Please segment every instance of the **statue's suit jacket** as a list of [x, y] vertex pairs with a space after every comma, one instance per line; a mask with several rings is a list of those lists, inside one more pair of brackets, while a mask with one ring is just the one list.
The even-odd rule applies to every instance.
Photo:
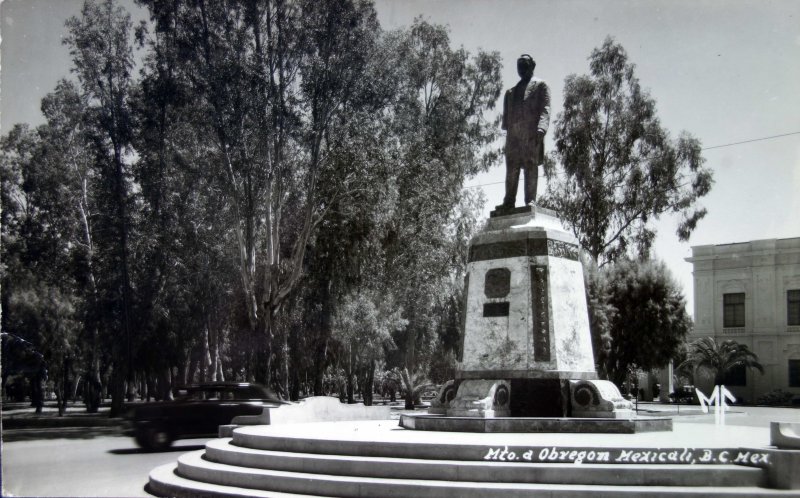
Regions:
[[544, 161], [544, 148], [538, 137], [538, 131], [547, 132], [550, 119], [550, 94], [549, 89], [545, 81], [534, 77], [526, 84], [521, 81], [514, 87], [507, 90], [504, 97], [502, 128], [507, 131], [506, 146], [506, 153], [507, 161], [524, 163], [534, 159], [536, 166]]

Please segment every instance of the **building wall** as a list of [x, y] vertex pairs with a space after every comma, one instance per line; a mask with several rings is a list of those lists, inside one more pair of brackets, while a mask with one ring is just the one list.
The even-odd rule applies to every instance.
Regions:
[[[695, 325], [689, 340], [710, 336], [719, 341], [731, 339], [745, 344], [756, 353], [766, 372], [762, 376], [756, 371], [748, 371], [746, 387], [732, 386], [728, 388], [737, 396], [752, 402], [762, 395], [778, 388], [800, 395], [800, 387], [789, 387], [789, 359], [800, 360], [800, 326], [789, 326], [787, 322], [787, 290], [800, 289], [800, 238], [761, 240], [733, 244], [692, 246], [692, 257], [686, 259], [693, 264]], [[745, 293], [745, 326], [725, 328], [723, 324], [723, 294]], [[695, 380], [699, 387], [703, 387], [703, 382]]]

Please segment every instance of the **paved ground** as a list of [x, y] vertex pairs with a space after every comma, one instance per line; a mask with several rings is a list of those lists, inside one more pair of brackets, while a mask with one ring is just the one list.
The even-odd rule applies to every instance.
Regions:
[[[27, 418], [32, 418], [44, 416], [57, 416], [58, 413], [57, 406], [55, 401], [46, 401], [43, 407], [42, 414], [36, 414], [34, 409], [29, 402], [3, 402], [2, 407], [2, 415], [4, 419], [11, 417], [14, 418], [22, 417]], [[69, 402], [67, 408], [67, 415], [78, 417], [91, 417], [101, 415], [107, 417], [110, 407], [109, 401], [101, 405], [98, 414], [90, 414], [86, 413], [85, 405], [81, 402]]]
[[[794, 422], [800, 422], [800, 407], [796, 408], [746, 406], [732, 406], [726, 416], [726, 425], [731, 426], [761, 427], [769, 428], [771, 421]], [[646, 415], [656, 415], [673, 416], [676, 421], [690, 421], [694, 423], [715, 424], [714, 415], [702, 413], [700, 407], [695, 405], [668, 405], [655, 403], [649, 404], [639, 403], [639, 413]]]
[[131, 438], [116, 436], [98, 436], [88, 439], [49, 439], [4, 443], [2, 449], [2, 496], [78, 496], [135, 497], [150, 496], [143, 489], [150, 471], [159, 465], [176, 461], [180, 454], [202, 448], [207, 440], [181, 440], [168, 452], [146, 453], [138, 449]]

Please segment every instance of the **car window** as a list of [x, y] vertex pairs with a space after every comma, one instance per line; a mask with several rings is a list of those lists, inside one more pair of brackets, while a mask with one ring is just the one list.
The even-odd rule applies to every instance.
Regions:
[[269, 390], [260, 386], [254, 386], [241, 386], [234, 390], [235, 399], [240, 400], [253, 400], [257, 399], [259, 400], [268, 399], [277, 399], [276, 395]]
[[188, 401], [196, 401], [205, 399], [205, 394], [203, 391], [195, 389], [189, 389], [187, 390], [181, 389], [175, 397], [177, 399]]
[[218, 400], [222, 401], [238, 399], [235, 396], [235, 392], [229, 389], [223, 388], [219, 388], [217, 389], [208, 389], [204, 390], [205, 395], [204, 399], [209, 400]]
[[259, 390], [251, 386], [239, 388], [234, 391], [235, 399], [241, 400], [256, 399], [260, 399], [262, 396]]
[[232, 386], [194, 386], [187, 388], [181, 389], [175, 399], [189, 400], [189, 401], [212, 400], [228, 401], [233, 400], [279, 400], [278, 396], [269, 389], [259, 385], [236, 385]]

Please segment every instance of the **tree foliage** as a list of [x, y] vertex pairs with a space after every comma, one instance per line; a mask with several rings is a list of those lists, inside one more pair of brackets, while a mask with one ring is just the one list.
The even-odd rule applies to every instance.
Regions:
[[341, 343], [344, 368], [347, 378], [347, 396], [350, 403], [354, 402], [354, 377], [358, 376], [362, 389], [366, 386], [364, 402], [368, 405], [372, 403], [372, 384], [375, 374], [376, 363], [384, 359], [384, 350], [396, 348], [390, 332], [407, 327], [407, 320], [402, 318], [402, 309], [395, 307], [392, 299], [382, 295], [379, 301], [376, 296], [361, 292], [346, 297], [340, 306], [334, 319], [333, 338]]
[[[202, 139], [214, 187], [223, 195], [229, 207], [227, 215], [234, 237], [243, 309], [251, 333], [260, 337], [262, 360], [269, 364], [271, 357], [272, 324], [285, 301], [295, 289], [303, 273], [305, 255], [313, 233], [338, 191], [319, 184], [320, 175], [343, 163], [335, 160], [343, 147], [357, 147], [344, 118], [374, 111], [381, 99], [375, 97], [367, 69], [376, 55], [375, 45], [379, 30], [374, 11], [362, 2], [207, 2], [171, 4], [143, 1], [151, 9], [156, 34], [148, 43], [163, 61], [154, 62], [154, 67], [171, 67], [171, 71], [154, 74], [154, 82], [166, 78], [192, 96], [182, 108], [193, 116], [187, 125]], [[347, 188], [349, 170], [337, 170], [329, 185]], [[262, 380], [269, 380], [270, 368], [262, 372]]]
[[[409, 32], [387, 33], [378, 44], [378, 66], [385, 74], [373, 79], [372, 87], [379, 89], [384, 107], [380, 113], [360, 114], [344, 124], [353, 138], [360, 137], [360, 147], [341, 148], [335, 160], [356, 173], [348, 177], [350, 188], [332, 202], [310, 248], [308, 289], [315, 297], [307, 314], [316, 318], [314, 349], [320, 357], [327, 347], [331, 320], [343, 298], [356, 289], [369, 289], [394, 298], [410, 325], [393, 333], [398, 347], [386, 357], [389, 368], [427, 369], [438, 346], [442, 322], [453, 319], [447, 303], [460, 292], [468, 240], [475, 230], [480, 198], [462, 189], [464, 178], [485, 167], [494, 153], [484, 147], [494, 138], [494, 122], [486, 117], [499, 86], [499, 62], [496, 55], [480, 53], [476, 56], [450, 49], [445, 29], [417, 20]], [[322, 185], [333, 186], [335, 179], [324, 172]], [[318, 374], [322, 361], [317, 361], [312, 367]]]
[[692, 326], [691, 319], [685, 311], [686, 303], [679, 286], [663, 262], [634, 260], [623, 260], [606, 269], [608, 305], [616, 311], [610, 321], [611, 347], [605, 363], [605, 370], [610, 379], [621, 385], [630, 369], [636, 367], [646, 370], [664, 367], [676, 354]]
[[690, 343], [687, 359], [678, 366], [678, 370], [691, 371], [693, 377], [699, 369], [710, 373], [714, 379], [714, 385], [723, 385], [726, 375], [734, 369], [743, 367], [756, 370], [763, 374], [764, 370], [763, 365], [758, 360], [758, 356], [745, 345], [732, 340], [718, 342], [712, 337], [705, 337]]
[[3, 188], [2, 274], [3, 298], [3, 329], [28, 340], [44, 353], [43, 359], [51, 367], [50, 379], [54, 382], [60, 413], [64, 412], [66, 386], [71, 365], [80, 352], [79, 335], [88, 310], [82, 308], [81, 292], [82, 270], [75, 262], [83, 260], [82, 217], [79, 213], [79, 164], [71, 163], [75, 168], [61, 168], [61, 154], [69, 154], [70, 133], [61, 134], [58, 119], [64, 115], [53, 109], [64, 103], [64, 95], [73, 96], [62, 82], [56, 92], [44, 98], [43, 111], [52, 121], [34, 131], [18, 125], [2, 140], [0, 160]]
[[417, 19], [409, 29], [382, 32], [373, 6], [367, 0], [178, 2], [137, 1], [149, 10], [150, 20], [133, 29], [129, 15], [113, 0], [87, 0], [79, 15], [67, 22], [72, 74], [41, 102], [46, 123], [35, 129], [17, 125], [1, 140], [3, 326], [41, 350], [64, 397], [69, 384], [84, 391], [90, 410], [97, 408], [103, 390], [111, 394], [117, 411], [127, 396], [168, 398], [172, 386], [199, 380], [261, 380], [289, 397], [326, 393], [325, 379], [346, 363], [361, 389], [368, 389], [377, 368], [405, 370], [426, 377], [435, 350], [452, 357], [468, 241], [476, 227], [481, 198], [463, 189], [465, 179], [486, 168], [499, 156], [491, 146], [498, 131], [490, 112], [500, 93], [500, 56], [451, 47], [446, 28]]
[[680, 240], [686, 240], [707, 211], [697, 204], [699, 198], [706, 195], [712, 186], [712, 172], [704, 167], [700, 141], [683, 131], [675, 140], [663, 126], [656, 113], [656, 102], [640, 84], [625, 49], [610, 37], [589, 56], [589, 75], [570, 75], [565, 79], [564, 108], [555, 121], [555, 149], [546, 163], [548, 189], [543, 203], [557, 210], [573, 231], [582, 247], [601, 265], [626, 256], [647, 256], [655, 237], [653, 222], [663, 214], [674, 213], [682, 217], [676, 232]]
[[395, 288], [410, 324], [396, 339], [401, 357], [394, 359], [393, 365], [415, 373], [421, 363], [429, 363], [437, 323], [441, 317], [442, 303], [462, 284], [463, 270], [466, 264], [467, 243], [475, 227], [476, 199], [462, 190], [464, 178], [483, 170], [498, 157], [490, 146], [498, 134], [498, 121], [488, 119], [488, 110], [492, 109], [501, 92], [499, 54], [480, 52], [474, 56], [462, 49], [451, 49], [446, 29], [417, 19], [409, 32], [399, 43], [397, 62], [403, 84], [394, 113], [394, 131], [397, 140], [393, 152], [396, 174], [388, 181], [387, 208], [392, 215], [383, 226], [382, 244], [384, 259], [382, 275]]
[[617, 309], [610, 303], [609, 284], [605, 271], [597, 267], [595, 263], [588, 258], [583, 258], [582, 262], [590, 330], [596, 370], [602, 379], [607, 377], [606, 367], [608, 363], [613, 341], [611, 332], [612, 324], [617, 317]]
[[129, 387], [128, 400], [133, 396], [135, 333], [132, 273], [133, 261], [132, 251], [134, 210], [132, 195], [131, 164], [133, 124], [131, 115], [130, 96], [134, 82], [132, 72], [133, 68], [132, 27], [130, 15], [112, 0], [86, 1], [80, 15], [67, 20], [68, 34], [63, 43], [69, 47], [79, 87], [78, 93], [86, 104], [81, 117], [85, 122], [93, 156], [92, 168], [96, 170], [99, 182], [95, 190], [97, 209], [95, 247], [95, 261], [104, 277], [96, 283], [100, 286], [98, 294], [104, 329], [117, 340], [109, 340], [114, 360], [114, 388], [116, 392], [111, 413], [118, 414], [122, 408], [122, 391], [127, 381]]

